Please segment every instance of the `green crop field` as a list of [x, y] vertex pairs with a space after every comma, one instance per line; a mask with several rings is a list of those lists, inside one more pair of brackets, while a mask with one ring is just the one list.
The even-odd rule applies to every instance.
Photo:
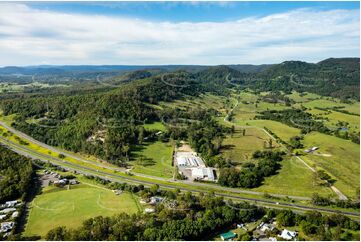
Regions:
[[133, 171], [137, 173], [161, 177], [172, 178], [174, 169], [172, 165], [172, 158], [173, 146], [169, 143], [165, 143], [158, 141], [154, 143], [145, 143], [144, 145], [138, 146], [136, 151], [134, 153], [134, 159], [129, 163], [135, 166], [134, 167]]
[[312, 133], [305, 135], [304, 142], [305, 147], [311, 147], [316, 146], [320, 148], [318, 151], [313, 154], [304, 155], [304, 160], [305, 160], [319, 168], [323, 169], [336, 179], [335, 186], [346, 195], [354, 197], [356, 194], [356, 190], [359, 186], [360, 172], [360, 153], [359, 155], [360, 146], [348, 140], [346, 140], [332, 136], [323, 134], [316, 132], [312, 132]]
[[266, 178], [262, 186], [261, 186], [252, 190], [258, 191], [279, 194], [283, 194], [287, 195], [311, 197], [313, 193], [316, 193], [327, 196], [330, 195], [334, 195], [330, 188], [323, 186], [319, 186], [314, 181], [314, 174], [311, 170], [298, 160], [293, 157], [288, 157], [281, 162], [282, 167], [277, 175]]
[[27, 236], [36, 235], [45, 236], [48, 231], [53, 228], [59, 226], [66, 226], [69, 228], [75, 228], [81, 225], [84, 220], [97, 216], [111, 216], [115, 214], [123, 212], [130, 213], [136, 213], [140, 205], [132, 195], [128, 193], [123, 193], [117, 196], [111, 191], [101, 187], [97, 187], [83, 184], [72, 186], [70, 190], [63, 188], [56, 188], [51, 186], [44, 189], [43, 193], [36, 197], [31, 204], [31, 207], [27, 224], [23, 235]]

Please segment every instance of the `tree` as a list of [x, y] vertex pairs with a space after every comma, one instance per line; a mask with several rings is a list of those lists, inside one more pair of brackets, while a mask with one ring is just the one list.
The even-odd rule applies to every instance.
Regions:
[[333, 184], [335, 182], [334, 178], [333, 180], [329, 174], [328, 174], [323, 170], [319, 170], [318, 169], [317, 174], [319, 178], [320, 179], [325, 181], [329, 184]]
[[142, 144], [144, 137], [144, 128], [145, 127], [141, 126], [140, 127], [138, 130], [138, 144]]
[[241, 241], [251, 241], [252, 239], [252, 237], [248, 234], [250, 233], [246, 233], [240, 236], [240, 238]]
[[46, 236], [46, 240], [62, 241], [67, 240], [68, 240], [67, 236], [67, 232], [68, 232], [65, 226], [61, 226], [63, 227], [58, 227], [49, 231]]
[[235, 126], [233, 124], [231, 127], [231, 132], [232, 134], [235, 133]]
[[61, 159], [63, 159], [67, 157], [63, 154], [61, 153], [57, 156]]
[[155, 184], [151, 186], [150, 191], [153, 195], [156, 195], [157, 194], [159, 189], [159, 185], [157, 184]]
[[291, 147], [295, 149], [302, 148], [303, 146], [301, 142], [301, 137], [297, 136], [293, 136], [295, 137], [291, 137], [289, 143]]
[[128, 145], [124, 145], [123, 147], [122, 145], [122, 151], [125, 155], [127, 160], [128, 160], [128, 154], [130, 147]]
[[217, 151], [219, 151], [220, 147], [221, 149], [223, 138], [220, 136], [219, 136], [215, 138], [214, 143], [214, 149]]
[[276, 217], [277, 224], [284, 226], [293, 226], [294, 224], [294, 220], [295, 216], [293, 212], [290, 210], [284, 210], [280, 212], [279, 212], [277, 216]]
[[317, 230], [317, 226], [314, 225], [310, 222], [305, 220], [303, 220], [300, 225], [302, 230], [305, 234], [309, 236], [312, 235], [316, 234]]

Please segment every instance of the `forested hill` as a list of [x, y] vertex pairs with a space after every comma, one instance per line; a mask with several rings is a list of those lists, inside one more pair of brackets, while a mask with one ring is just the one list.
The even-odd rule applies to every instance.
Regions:
[[[226, 86], [217, 84], [219, 81], [207, 80], [203, 82], [199, 81], [199, 74], [194, 74], [183, 71], [178, 71], [149, 77], [145, 74], [143, 79], [127, 82], [106, 92], [74, 94], [70, 96], [61, 94], [53, 96], [41, 96], [29, 98], [18, 98], [3, 100], [0, 104], [4, 115], [17, 114], [13, 126], [39, 140], [51, 145], [59, 146], [77, 152], [81, 151], [92, 154], [117, 164], [122, 161], [128, 156], [130, 148], [142, 141], [147, 134], [142, 126], [145, 123], [164, 120], [165, 117], [169, 119], [180, 118], [193, 115], [192, 111], [184, 114], [180, 111], [158, 109], [151, 106], [162, 101], [166, 102], [191, 96], [196, 96], [206, 92], [225, 95], [230, 91]], [[104, 141], [89, 142], [90, 137], [105, 132], [107, 134]], [[217, 80], [225, 79], [223, 75], [216, 78]], [[206, 116], [200, 110], [201, 119]]]
[[[257, 73], [243, 72], [227, 66], [210, 67], [196, 72], [184, 70], [179, 70], [170, 72], [144, 71], [139, 71], [97, 83], [97, 86], [103, 87], [102, 91], [85, 92], [74, 87], [72, 91], [67, 93], [60, 92], [53, 95], [37, 94], [32, 97], [22, 96], [14, 98], [6, 98], [0, 102], [0, 107], [4, 115], [17, 114], [13, 125], [18, 129], [45, 143], [77, 152], [80, 151], [98, 156], [118, 164], [128, 156], [134, 146], [141, 142], [145, 136], [149, 136], [143, 128], [143, 124], [159, 121], [181, 119], [203, 120], [215, 115], [216, 110], [186, 110], [163, 108], [159, 106], [160, 102], [168, 102], [178, 99], [185, 99], [205, 93], [212, 93], [217, 95], [228, 96], [232, 90], [249, 88], [258, 91], [270, 91], [274, 90], [289, 92], [293, 90], [306, 91], [343, 98], [359, 98], [359, 59], [329, 59], [316, 64], [294, 61], [286, 62], [268, 67]], [[189, 135], [187, 130], [171, 130], [167, 135], [175, 139], [180, 137], [184, 139]], [[98, 136], [107, 137], [102, 141], [89, 141]], [[212, 123], [208, 123], [210, 129], [219, 129]]]
[[360, 83], [360, 58], [330, 58], [315, 64], [298, 61], [287, 61], [277, 65], [272, 66], [261, 72], [255, 74], [249, 77], [247, 84], [250, 88], [255, 88], [264, 91], [275, 90], [289, 92], [287, 91], [296, 90], [300, 92], [306, 91], [316, 93], [322, 95], [336, 97], [343, 99], [352, 98], [359, 99]]

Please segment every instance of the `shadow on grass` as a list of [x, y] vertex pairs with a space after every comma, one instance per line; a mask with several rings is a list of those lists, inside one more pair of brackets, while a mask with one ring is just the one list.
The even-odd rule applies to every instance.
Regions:
[[152, 159], [147, 157], [141, 154], [141, 152], [147, 148], [147, 146], [151, 145], [153, 143], [151, 142], [147, 142], [140, 145], [138, 145], [134, 147], [132, 147], [132, 154], [130, 160], [131, 164], [134, 165], [138, 165], [146, 167], [155, 165], [157, 163]]
[[230, 150], [230, 149], [234, 149], [236, 146], [232, 144], [228, 144], [226, 145], [222, 145], [221, 149]]

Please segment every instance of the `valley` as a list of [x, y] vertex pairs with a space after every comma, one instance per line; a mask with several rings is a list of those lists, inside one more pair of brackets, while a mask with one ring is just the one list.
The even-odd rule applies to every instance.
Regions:
[[[183, 193], [190, 192], [196, 194], [213, 193], [218, 197], [251, 203], [278, 209], [288, 208], [296, 212], [319, 211], [326, 214], [341, 213], [355, 218], [359, 212], [357, 205], [359, 185], [359, 102], [356, 97], [351, 98], [327, 96], [300, 90], [265, 90], [242, 80], [244, 74], [228, 67], [221, 66], [198, 71], [194, 74], [183, 70], [170, 72], [166, 75], [157, 72], [108, 86], [104, 90], [104, 85], [85, 81], [79, 91], [75, 91], [72, 86], [67, 87], [73, 94], [64, 96], [63, 87], [56, 88], [54, 97], [38, 94], [19, 99], [9, 96], [0, 102], [1, 111], [0, 122], [0, 143], [20, 154], [42, 162], [40, 166], [53, 166], [66, 171], [63, 175], [74, 174], [81, 184], [69, 189], [49, 186], [29, 204], [28, 220], [23, 236], [47, 236], [47, 232], [58, 225], [76, 229], [84, 220], [100, 215], [105, 216], [123, 212], [130, 214], [153, 210], [138, 203], [142, 196], [131, 191], [124, 193], [118, 197], [109, 190], [108, 184], [128, 184], [149, 189], [156, 185], [168, 192], [178, 189]], [[205, 166], [215, 170], [215, 180], [187, 178], [173, 162], [174, 151], [185, 143], [204, 160]], [[75, 199], [80, 194], [86, 197], [87, 204]], [[329, 201], [327, 205], [318, 203], [319, 198]], [[88, 175], [100, 180], [96, 182], [88, 180]], [[120, 74], [116, 81], [127, 79]], [[45, 215], [50, 222], [43, 226]], [[73, 203], [68, 203], [69, 197], [74, 196]], [[272, 73], [269, 69], [258, 74]], [[93, 90], [90, 94], [83, 89]], [[106, 207], [98, 205], [106, 202]]]

